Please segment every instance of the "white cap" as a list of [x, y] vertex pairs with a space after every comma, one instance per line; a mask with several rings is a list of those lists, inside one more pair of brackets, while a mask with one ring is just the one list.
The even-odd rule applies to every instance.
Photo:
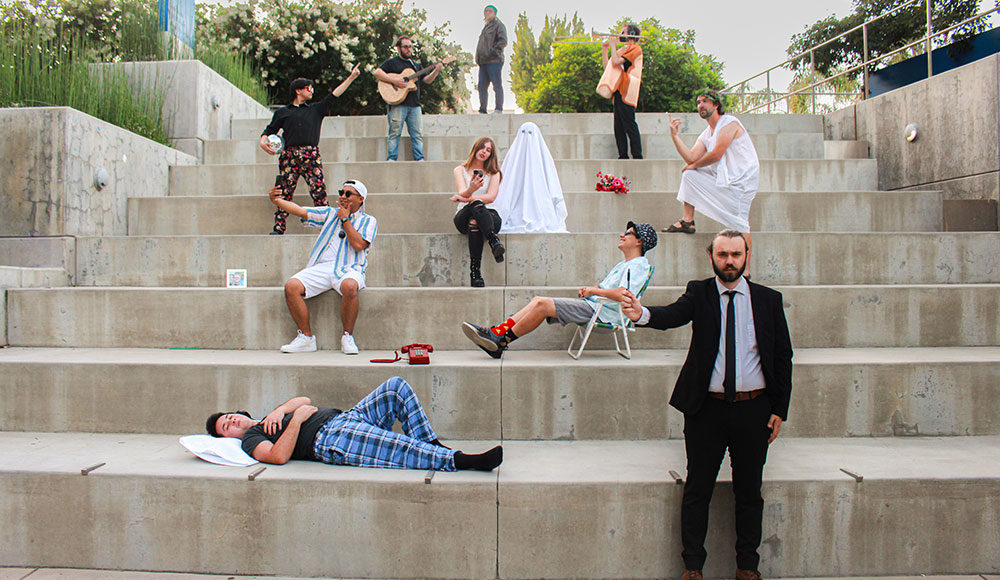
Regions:
[[368, 190], [364, 183], [359, 180], [350, 179], [345, 181], [343, 185], [349, 185], [353, 187], [361, 197], [363, 200], [366, 198]]

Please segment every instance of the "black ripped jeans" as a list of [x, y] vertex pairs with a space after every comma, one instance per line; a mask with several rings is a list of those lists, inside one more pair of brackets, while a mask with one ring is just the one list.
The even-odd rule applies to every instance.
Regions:
[[[471, 261], [478, 267], [481, 259], [485, 240], [491, 244], [498, 240], [497, 235], [501, 228], [502, 222], [497, 212], [493, 209], [487, 208], [483, 201], [474, 201], [466, 205], [457, 212], [454, 218], [454, 223], [458, 231], [467, 236]], [[477, 224], [472, 227], [469, 223], [474, 219]]]

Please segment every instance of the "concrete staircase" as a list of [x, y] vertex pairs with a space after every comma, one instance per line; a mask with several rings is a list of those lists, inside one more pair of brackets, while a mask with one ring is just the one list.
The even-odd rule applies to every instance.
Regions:
[[[39, 280], [6, 292], [7, 349], [0, 350], [0, 565], [269, 575], [398, 578], [679, 578], [679, 476], [685, 471], [681, 416], [666, 404], [685, 354], [689, 330], [635, 332], [632, 361], [616, 356], [604, 335], [576, 362], [563, 353], [572, 329], [545, 327], [517, 342], [499, 362], [472, 348], [457, 328], [462, 319], [486, 324], [510, 314], [534, 295], [573, 295], [579, 286], [596, 282], [619, 257], [613, 242], [629, 218], [662, 227], [680, 215], [675, 196], [681, 165], [670, 143], [665, 115], [638, 114], [647, 160], [618, 161], [607, 115], [425, 116], [426, 162], [384, 163], [384, 117], [327, 118], [321, 143], [330, 190], [346, 177], [362, 178], [371, 190], [367, 210], [380, 220], [357, 332], [360, 358], [339, 353], [339, 297], [330, 293], [309, 301], [321, 352], [283, 356], [276, 349], [295, 334], [279, 287], [303, 265], [315, 234], [293, 223], [285, 237], [268, 237], [273, 209], [264, 196], [277, 166], [255, 146], [264, 118], [233, 122], [233, 140], [205, 143], [205, 165], [171, 168], [169, 197], [130, 197], [127, 237], [46, 238], [59, 263], [54, 274], [35, 263], [12, 264], [17, 280]], [[762, 190], [752, 208], [754, 280], [782, 290], [796, 354], [791, 410], [765, 470], [764, 577], [1000, 574], [1000, 233], [943, 233], [941, 194], [930, 191], [881, 192], [865, 143], [824, 141], [822, 116], [777, 115], [744, 117], [762, 158]], [[428, 485], [420, 472], [345, 468], [302, 462], [270, 467], [253, 482], [249, 469], [217, 467], [194, 459], [176, 443], [177, 435], [202, 432], [205, 417], [214, 410], [244, 408], [258, 414], [299, 393], [335, 407], [351, 404], [394, 373], [413, 384], [441, 438], [471, 452], [504, 441], [506, 462], [494, 473], [438, 473]], [[452, 227], [451, 169], [466, 156], [476, 136], [492, 135], [503, 154], [522, 121], [538, 123], [557, 162], [569, 210], [569, 235], [507, 235], [508, 261], [485, 267], [486, 289], [469, 289], [465, 240]], [[672, 302], [687, 280], [711, 275], [704, 249], [718, 225], [699, 216], [697, 236], [664, 235], [649, 257], [657, 270], [645, 303]], [[716, 578], [732, 574], [732, 502], [727, 464], [713, 506], [707, 574]], [[428, 367], [369, 364], [403, 343], [432, 342], [437, 349]], [[635, 190], [624, 197], [592, 191], [597, 170], [630, 176]], [[223, 289], [225, 268], [247, 268], [250, 289]], [[681, 132], [690, 143], [704, 124], [688, 113]], [[106, 464], [83, 478], [80, 468]]]

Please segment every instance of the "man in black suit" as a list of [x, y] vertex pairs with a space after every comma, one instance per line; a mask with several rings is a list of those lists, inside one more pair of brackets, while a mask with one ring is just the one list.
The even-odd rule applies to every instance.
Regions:
[[645, 308], [631, 295], [622, 300], [624, 313], [637, 324], [664, 330], [692, 323], [692, 338], [687, 356], [669, 403], [684, 414], [684, 430], [688, 469], [681, 508], [682, 554], [686, 570], [682, 580], [701, 580], [706, 554], [704, 547], [710, 502], [721, 462], [728, 447], [732, 463], [735, 514], [737, 565], [736, 580], [760, 580], [758, 547], [761, 541], [763, 502], [760, 490], [768, 446], [777, 436], [786, 417], [791, 389], [792, 349], [780, 292], [748, 281], [742, 276], [749, 256], [747, 240], [736, 230], [723, 230], [707, 248], [716, 277], [688, 283], [685, 293], [669, 306]]

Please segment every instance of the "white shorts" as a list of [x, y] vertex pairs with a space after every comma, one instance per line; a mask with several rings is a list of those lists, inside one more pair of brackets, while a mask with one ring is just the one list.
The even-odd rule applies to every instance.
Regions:
[[341, 294], [341, 284], [346, 279], [352, 279], [357, 282], [359, 290], [366, 287], [364, 274], [353, 270], [348, 270], [343, 277], [338, 278], [334, 274], [334, 267], [332, 263], [320, 263], [302, 270], [291, 277], [298, 280], [305, 286], [305, 299], [310, 298], [332, 289]]

